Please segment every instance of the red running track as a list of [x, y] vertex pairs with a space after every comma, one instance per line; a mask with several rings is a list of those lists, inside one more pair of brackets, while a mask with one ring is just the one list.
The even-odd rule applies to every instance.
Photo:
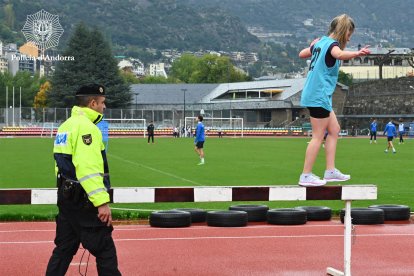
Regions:
[[[171, 229], [155, 228], [145, 225], [116, 225], [113, 234], [117, 249], [120, 269], [123, 275], [271, 275], [293, 276], [324, 275], [328, 266], [343, 270], [343, 225], [337, 221], [329, 222], [310, 222], [301, 226], [281, 226], [264, 224], [256, 224], [240, 228], [223, 228], [209, 227], [204, 224], [199, 224], [186, 228]], [[388, 276], [405, 275], [414, 275], [414, 263], [411, 258], [414, 254], [414, 224], [390, 224], [369, 226], [357, 225], [352, 248], [352, 275]], [[32, 222], [28, 223], [0, 223], [0, 275], [44, 275], [46, 266], [54, 245], [55, 224], [50, 222]], [[79, 250], [72, 262], [67, 275], [79, 275], [79, 262], [83, 275], [86, 268], [86, 256], [81, 263], [81, 257], [83, 250]], [[97, 275], [95, 260], [91, 255], [87, 275]]]

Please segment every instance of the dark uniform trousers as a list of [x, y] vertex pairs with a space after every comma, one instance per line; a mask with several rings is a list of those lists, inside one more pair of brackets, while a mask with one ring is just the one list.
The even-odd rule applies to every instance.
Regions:
[[73, 185], [70, 195], [63, 195], [64, 188], [62, 184], [58, 184], [58, 203], [59, 213], [56, 217], [56, 237], [54, 241], [56, 246], [49, 261], [47, 268], [46, 275], [55, 276], [65, 275], [72, 260], [79, 248], [80, 244], [92, 254], [96, 257], [98, 275], [105, 275], [112, 276], [121, 275], [118, 269], [118, 264], [115, 245], [112, 236], [113, 227], [101, 222], [97, 216], [98, 211], [87, 198], [86, 194], [79, 184]]
[[148, 132], [148, 143], [150, 143], [150, 139], [152, 139], [152, 143], [154, 143], [154, 132]]

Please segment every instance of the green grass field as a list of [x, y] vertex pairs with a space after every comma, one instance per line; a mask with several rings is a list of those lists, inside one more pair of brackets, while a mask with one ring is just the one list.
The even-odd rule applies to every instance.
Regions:
[[[147, 144], [143, 138], [128, 138], [110, 139], [108, 153], [112, 187], [194, 186], [296, 185], [301, 171], [308, 138], [226, 138], [222, 139], [212, 138], [205, 142], [206, 166], [197, 166], [198, 158], [194, 152], [193, 139], [156, 138], [156, 144]], [[384, 153], [386, 142], [385, 138], [380, 138], [377, 144], [369, 144], [369, 139], [339, 138], [337, 153], [336, 165], [342, 172], [351, 174], [352, 179], [344, 184], [376, 184], [378, 188], [378, 200], [369, 202], [356, 202], [355, 206], [367, 206], [371, 204], [404, 204], [414, 208], [414, 140], [407, 139], [405, 144], [401, 145], [396, 144], [397, 154]], [[0, 139], [1, 167], [0, 188], [46, 188], [55, 186], [53, 152], [53, 140], [45, 138], [24, 138], [20, 139]], [[152, 204], [132, 204], [114, 205], [128, 208], [161, 209], [180, 207], [197, 207], [209, 209], [220, 209], [236, 203], [174, 203]], [[42, 214], [55, 211], [54, 207], [44, 210], [45, 206], [1, 206], [0, 218], [16, 211]], [[268, 206], [288, 207], [302, 205], [320, 205], [329, 206], [337, 210], [343, 207], [342, 202], [310, 202], [265, 202]], [[321, 151], [314, 168], [314, 173], [322, 177], [325, 164], [324, 150]]]

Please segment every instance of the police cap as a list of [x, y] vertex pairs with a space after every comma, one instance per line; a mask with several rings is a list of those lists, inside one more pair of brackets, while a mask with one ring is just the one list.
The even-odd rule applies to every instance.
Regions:
[[89, 83], [91, 84], [87, 84], [80, 86], [76, 93], [76, 96], [105, 96], [105, 87], [102, 85], [94, 83]]

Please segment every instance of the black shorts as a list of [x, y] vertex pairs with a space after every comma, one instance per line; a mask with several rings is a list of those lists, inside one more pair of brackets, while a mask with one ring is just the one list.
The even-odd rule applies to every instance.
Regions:
[[387, 137], [387, 141], [393, 141], [393, 136], [389, 137]]
[[321, 107], [307, 107], [310, 113], [310, 116], [314, 118], [322, 119], [324, 118], [328, 118], [331, 112]]
[[196, 147], [199, 149], [202, 149], [204, 144], [204, 141], [201, 141], [196, 143]]

